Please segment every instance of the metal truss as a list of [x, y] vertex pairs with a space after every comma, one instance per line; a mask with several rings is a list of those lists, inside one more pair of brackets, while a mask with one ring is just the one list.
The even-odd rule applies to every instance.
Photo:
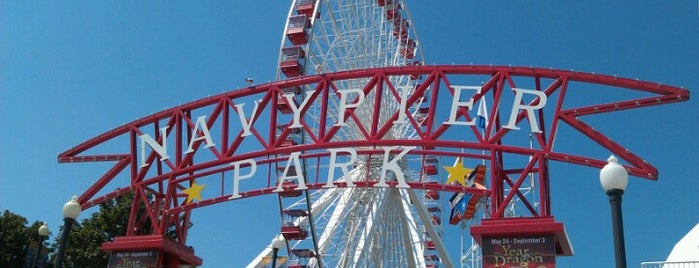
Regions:
[[[370, 165], [374, 160], [395, 155], [409, 148], [408, 156], [421, 159], [429, 157], [459, 157], [488, 162], [490, 182], [486, 190], [428, 181], [420, 172], [426, 161], [402, 164], [406, 174], [411, 170], [418, 171], [405, 182], [411, 190], [428, 189], [441, 191], [489, 194], [490, 218], [504, 218], [509, 203], [517, 199], [530, 217], [551, 217], [550, 207], [548, 162], [557, 161], [600, 168], [605, 164], [605, 160], [553, 149], [559, 127], [567, 126], [625, 161], [631, 175], [656, 180], [658, 173], [656, 168], [583, 121], [588, 116], [689, 100], [689, 92], [685, 89], [632, 79], [588, 73], [527, 67], [460, 65], [443, 66], [405, 66], [355, 70], [301, 77], [235, 90], [182, 105], [136, 120], [84, 142], [60, 154], [58, 162], [113, 162], [113, 166], [78, 198], [84, 209], [129, 192], [136, 194], [126, 237], [145, 235], [165, 236], [170, 233], [180, 245], [185, 245], [191, 210], [212, 204], [265, 194], [277, 194], [277, 166], [287, 166], [294, 152], [304, 161], [307, 190], [328, 191], [322, 186], [348, 187], [345, 180], [327, 182], [330, 149], [353, 148], [359, 156], [356, 165]], [[580, 104], [565, 99], [572, 92], [585, 93], [590, 87], [627, 93], [629, 98], [609, 102]], [[257, 173], [266, 175], [242, 181], [245, 185], [235, 198], [230, 191], [225, 174], [249, 171], [250, 165], [231, 165], [251, 159], [257, 163]], [[466, 124], [475, 118], [475, 107], [464, 104], [470, 100], [476, 103], [487, 100], [489, 124], [483, 132], [475, 125]], [[207, 181], [212, 193], [196, 202], [186, 202], [187, 194], [182, 192], [197, 181]], [[303, 102], [296, 103], [291, 114], [282, 109], [284, 100], [294, 102], [284, 89], [297, 87], [305, 88]], [[404, 90], [394, 85], [392, 77], [419, 76], [414, 89]], [[533, 173], [538, 186], [535, 200], [524, 194], [522, 186]], [[378, 183], [373, 174], [354, 182], [354, 188], [372, 187]], [[145, 142], [145, 136], [167, 149], [167, 159]], [[533, 146], [517, 141], [533, 132]], [[302, 132], [304, 139], [293, 144], [284, 143]], [[393, 134], [397, 132], [414, 133], [409, 140]], [[400, 186], [393, 176], [386, 184], [390, 188]], [[530, 93], [522, 98], [512, 92], [523, 89]], [[337, 109], [326, 109], [329, 103], [338, 103]], [[108, 185], [117, 185], [119, 189], [109, 190]], [[597, 100], [593, 94], [587, 101]]]

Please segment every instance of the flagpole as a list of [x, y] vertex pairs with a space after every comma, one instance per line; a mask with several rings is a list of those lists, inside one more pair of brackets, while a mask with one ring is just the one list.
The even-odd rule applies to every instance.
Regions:
[[465, 258], [464, 245], [465, 226], [465, 224], [462, 219], [461, 230], [461, 239], [460, 244], [461, 248], [460, 265], [461, 268], [464, 268], [465, 263], [464, 256]]
[[[537, 195], [534, 193], [535, 189], [535, 182], [534, 173], [532, 172], [530, 172], [530, 190], [529, 190], [531, 195], [534, 200], [534, 204], [535, 208], [537, 207], [537, 203], [538, 203], [536, 199]], [[531, 131], [529, 134], [529, 142], [530, 150], [533, 150], [533, 134]], [[531, 155], [529, 160], [530, 162], [533, 160], [532, 157]]]
[[[461, 221], [461, 228], [460, 247], [461, 255], [459, 260], [461, 268], [464, 268], [464, 257], [465, 259], [464, 244], [465, 227], [465, 222], [462, 218]], [[458, 160], [459, 162], [460, 157], [458, 157], [454, 165], [457, 165]], [[462, 146], [461, 151], [462, 154], [464, 152], [464, 148]], [[451, 208], [454, 209], [454, 207]], [[457, 204], [458, 206], [458, 201]]]
[[[484, 143], [488, 141], [488, 137], [486, 137], [486, 128], [490, 129], [488, 114], [485, 101], [486, 101], [484, 95], [480, 101], [478, 110], [477, 115], [478, 119], [483, 121], [481, 125], [481, 132]], [[472, 256], [471, 263], [471, 268], [479, 267], [480, 261], [478, 260], [482, 260], [482, 255], [480, 259], [476, 255], [478, 251], [479, 246], [475, 241], [473, 237], [471, 237], [471, 247], [469, 250]], [[482, 151], [482, 165], [485, 166], [487, 171], [486, 160], [486, 152], [485, 147]], [[486, 209], [484, 207], [483, 214], [485, 214]], [[479, 202], [482, 202], [483, 198], [480, 199]]]
[[[484, 97], [483, 96], [480, 100], [478, 109], [477, 114], [477, 127], [481, 129], [482, 138], [484, 142], [487, 142], [488, 138], [486, 136], [486, 128], [489, 128], [488, 112], [487, 111], [486, 105], [486, 101]], [[482, 151], [482, 155], [484, 156], [482, 159], [482, 164], [485, 165], [485, 157], [486, 153], [484, 148]]]

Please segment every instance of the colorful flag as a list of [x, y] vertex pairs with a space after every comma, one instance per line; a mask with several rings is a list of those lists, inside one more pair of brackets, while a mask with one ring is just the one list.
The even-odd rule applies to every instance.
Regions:
[[[470, 194], [472, 193], [454, 193], [454, 195], [448, 200], [452, 208], [449, 220], [449, 223], [453, 225], [459, 224], [460, 221], [464, 220], [468, 220], [474, 217], [479, 202], [483, 195], [480, 193]], [[467, 180], [466, 187], [473, 187], [479, 189], [485, 189], [484, 185], [486, 167], [483, 165], [477, 165], [474, 171], [467, 176]]]
[[488, 124], [488, 113], [486, 107], [486, 103], [485, 97], [482, 97], [480, 101], [479, 106], [477, 113], [476, 125], [478, 128], [485, 129]]
[[450, 214], [450, 219], [449, 223], [453, 225], [457, 224], [462, 220], [467, 208], [468, 201], [470, 197], [470, 194], [459, 194], [463, 196], [460, 196], [450, 201], [454, 202], [453, 207]]

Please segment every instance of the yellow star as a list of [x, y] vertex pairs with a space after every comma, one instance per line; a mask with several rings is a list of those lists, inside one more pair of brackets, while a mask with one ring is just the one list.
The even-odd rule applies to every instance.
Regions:
[[455, 182], [461, 185], [466, 185], [465, 181], [465, 177], [469, 175], [473, 170], [463, 167], [463, 165], [460, 156], [455, 162], [453, 167], [443, 166], [443, 167], [449, 174], [445, 184], [449, 184]]
[[199, 185], [195, 182], [197, 181], [192, 181], [192, 183], [190, 187], [186, 189], [182, 190], [182, 192], [187, 194], [187, 198], [185, 204], [188, 204], [194, 200], [192, 199], [197, 199], [198, 201], [202, 201], [201, 192], [206, 186], [207, 185]]

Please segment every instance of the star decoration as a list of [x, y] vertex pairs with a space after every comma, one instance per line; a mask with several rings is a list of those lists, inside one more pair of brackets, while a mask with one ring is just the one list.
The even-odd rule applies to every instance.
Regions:
[[186, 189], [182, 190], [182, 192], [187, 194], [187, 198], [185, 204], [189, 204], [190, 203], [195, 199], [199, 201], [202, 201], [201, 192], [206, 186], [207, 185], [200, 185], [195, 182], [197, 181], [192, 181], [192, 183], [190, 187]]
[[460, 185], [466, 185], [465, 181], [465, 177], [469, 175], [474, 169], [469, 169], [464, 167], [460, 157], [456, 161], [452, 167], [444, 166], [443, 167], [449, 174], [445, 183], [445, 184], [449, 184], [455, 182]]

